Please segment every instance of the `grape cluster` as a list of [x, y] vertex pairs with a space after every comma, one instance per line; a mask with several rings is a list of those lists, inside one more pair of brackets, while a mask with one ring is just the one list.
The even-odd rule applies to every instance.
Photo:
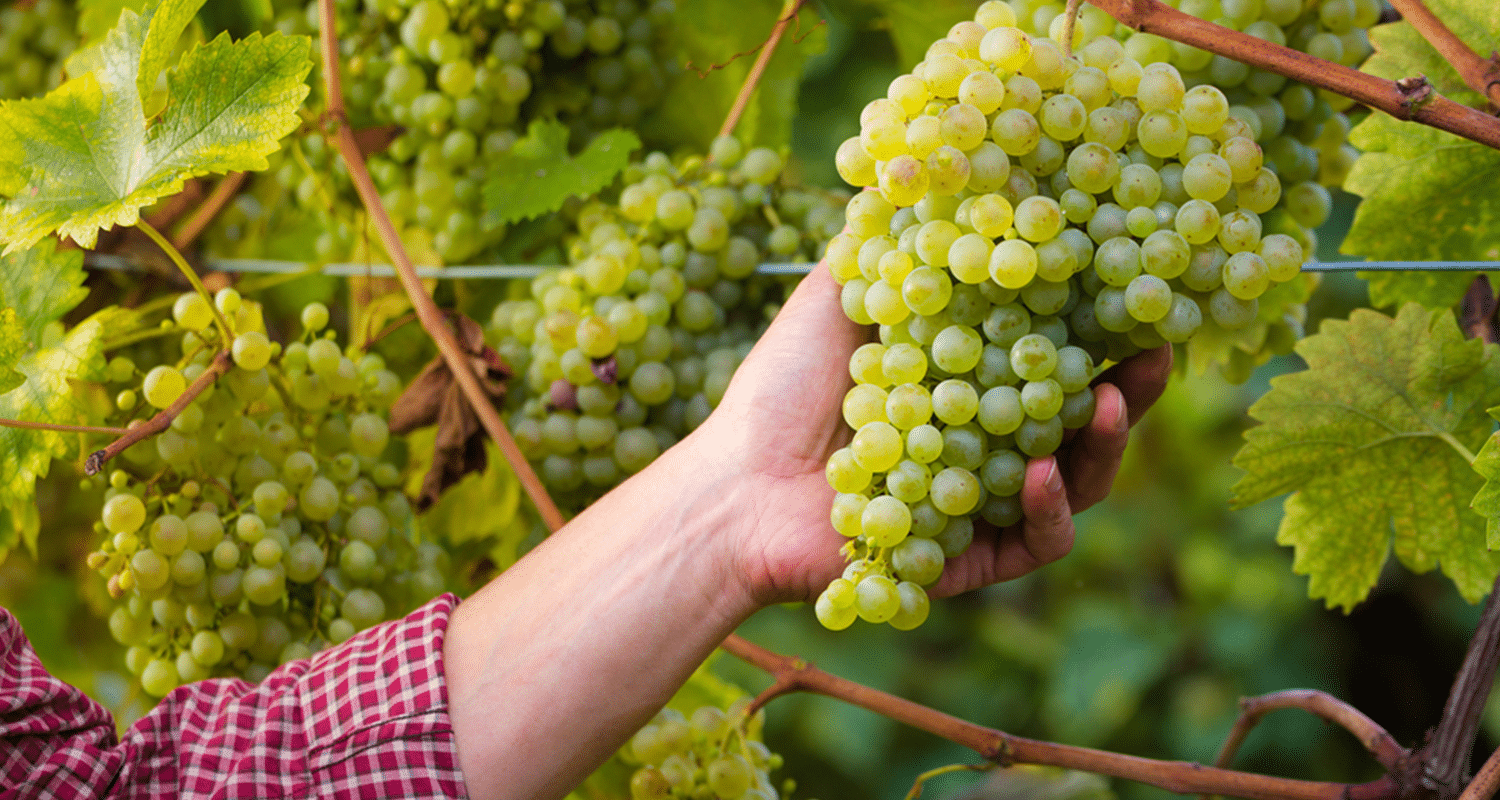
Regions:
[[733, 373], [776, 308], [785, 288], [781, 279], [755, 273], [761, 261], [810, 261], [818, 256], [823, 241], [842, 226], [838, 197], [779, 187], [783, 159], [767, 148], [744, 149], [735, 139], [723, 137], [714, 144], [711, 161], [692, 156], [677, 163], [657, 152], [626, 169], [622, 188], [583, 205], [576, 217], [576, 236], [568, 245], [570, 266], [546, 272], [530, 283], [528, 296], [500, 303], [489, 322], [489, 337], [520, 378], [511, 388], [512, 431], [555, 498], [566, 507], [580, 507], [643, 467], [705, 419], [721, 399]]
[[[384, 414], [402, 387], [378, 355], [346, 353], [333, 338], [319, 335], [328, 322], [328, 309], [317, 303], [303, 309], [304, 337], [282, 349], [261, 333], [258, 307], [227, 288], [214, 298], [218, 310], [238, 333], [231, 344], [234, 366], [182, 409], [167, 429], [123, 452], [124, 467], [113, 469], [97, 529], [106, 537], [88, 564], [107, 578], [109, 594], [120, 602], [109, 617], [109, 630], [126, 651], [126, 664], [149, 694], [160, 697], [181, 683], [229, 673], [257, 680], [278, 663], [308, 655], [434, 596], [447, 588], [448, 554], [436, 544], [416, 541], [398, 467], [386, 459], [389, 432]], [[182, 330], [182, 360], [153, 367], [142, 376], [129, 357], [117, 356], [106, 366], [109, 381], [124, 385], [114, 400], [131, 426], [180, 399], [189, 384], [207, 369], [218, 342], [213, 308], [205, 297], [190, 292], [177, 298], [169, 324]]]
[[1118, 40], [1099, 35], [1068, 58], [1056, 42], [1016, 29], [1011, 5], [989, 1], [927, 50], [927, 58], [863, 110], [861, 133], [840, 145], [835, 164], [846, 182], [867, 188], [846, 207], [848, 229], [829, 244], [825, 263], [842, 287], [844, 312], [857, 323], [879, 325], [879, 340], [855, 350], [848, 367], [855, 382], [842, 407], [855, 436], [831, 457], [825, 474], [835, 491], [832, 526], [848, 539], [849, 568], [816, 601], [817, 618], [830, 629], [847, 628], [857, 617], [906, 629], [920, 624], [929, 611], [925, 590], [972, 540], [974, 516], [1001, 528], [1018, 522], [1026, 460], [1055, 452], [1068, 430], [1088, 425], [1096, 407], [1090, 384], [1098, 368], [1146, 349], [1191, 340], [1201, 329], [1225, 332], [1246, 328], [1259, 318], [1258, 298], [1273, 286], [1299, 278], [1304, 246], [1288, 234], [1264, 232], [1261, 218], [1281, 199], [1281, 181], [1266, 161], [1254, 129], [1213, 85], [1187, 86], [1179, 70], [1167, 62], [1140, 64]]
[[638, 732], [620, 753], [631, 763], [640, 764], [630, 778], [631, 800], [665, 800], [669, 798], [697, 798], [727, 800], [774, 800], [780, 796], [768, 775], [783, 764], [780, 756], [770, 751], [759, 738], [764, 714], [747, 715], [749, 701], [741, 699], [725, 709], [712, 705], [701, 706], [687, 716], [669, 706]]
[[[572, 128], [574, 146], [581, 146], [596, 132], [617, 125], [632, 125], [659, 102], [677, 67], [667, 50], [675, 9], [674, 0], [531, 0], [503, 3], [462, 0], [339, 2], [339, 35], [345, 58], [346, 105], [354, 127], [400, 131], [385, 149], [368, 156], [368, 166], [386, 207], [398, 224], [430, 232], [432, 249], [449, 264], [483, 255], [503, 239], [506, 226], [483, 217], [480, 198], [490, 162], [510, 151], [533, 119], [557, 119]], [[320, 259], [346, 258], [355, 241], [345, 210], [355, 203], [345, 168], [318, 131], [300, 138], [296, 156], [284, 159], [274, 174], [301, 211], [327, 218], [314, 250]], [[278, 26], [290, 33], [304, 33], [317, 26], [317, 2], [285, 16]]]
[[77, 46], [78, 38], [74, 26], [76, 16], [72, 3], [67, 0], [38, 0], [28, 7], [13, 5], [0, 11], [0, 100], [15, 99], [39, 95], [55, 87], [61, 82], [63, 62]]

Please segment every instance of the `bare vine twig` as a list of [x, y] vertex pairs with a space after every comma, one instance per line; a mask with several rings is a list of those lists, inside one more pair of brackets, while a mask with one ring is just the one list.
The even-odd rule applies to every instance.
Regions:
[[333, 0], [320, 0], [320, 33], [323, 73], [327, 95], [327, 118], [336, 127], [328, 136], [346, 162], [352, 182], [364, 204], [424, 329], [430, 335], [484, 428], [514, 470], [524, 489], [550, 530], [557, 530], [565, 523], [562, 515], [505, 426], [494, 406], [480, 385], [470, 363], [441, 310], [427, 293], [370, 176], [357, 140], [346, 116], [341, 84]]
[[1275, 710], [1300, 709], [1316, 715], [1349, 731], [1374, 755], [1377, 761], [1389, 771], [1393, 771], [1410, 754], [1407, 749], [1399, 745], [1383, 727], [1351, 705], [1324, 692], [1315, 690], [1288, 690], [1254, 697], [1242, 698], [1240, 702], [1241, 712], [1216, 759], [1215, 766], [1228, 767], [1245, 738], [1265, 715]]
[[774, 676], [774, 685], [754, 700], [752, 711], [778, 696], [794, 692], [810, 692], [838, 699], [957, 743], [1002, 766], [1030, 764], [1064, 767], [1144, 783], [1180, 794], [1214, 794], [1258, 800], [1395, 800], [1398, 784], [1390, 775], [1362, 785], [1298, 780], [1242, 772], [1186, 762], [1158, 760], [1024, 738], [972, 723], [917, 703], [825, 672], [801, 658], [777, 654], [735, 635], [723, 643], [723, 649]]
[[230, 352], [227, 348], [218, 352], [207, 368], [194, 380], [174, 402], [143, 423], [127, 429], [126, 433], [103, 449], [91, 453], [85, 461], [84, 472], [91, 477], [101, 471], [105, 463], [129, 447], [149, 437], [165, 430], [178, 415], [212, 383], [233, 364]]
[[1488, 98], [1491, 104], [1500, 108], [1500, 58], [1493, 54], [1487, 59], [1482, 57], [1461, 40], [1420, 0], [1391, 0], [1391, 4], [1439, 53], [1454, 68], [1469, 87]]
[[733, 132], [745, 110], [786, 29], [796, 18], [805, 0], [785, 0], [777, 21], [768, 39], [762, 47], [737, 95], [729, 113], [721, 126], [718, 136], [728, 136]]

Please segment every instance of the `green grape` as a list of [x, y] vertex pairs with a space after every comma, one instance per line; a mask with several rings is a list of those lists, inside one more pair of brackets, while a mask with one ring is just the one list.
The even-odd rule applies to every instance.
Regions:
[[157, 408], [167, 408], [183, 394], [187, 385], [181, 371], [169, 366], [161, 365], [149, 370], [142, 383], [142, 393], [148, 403]]
[[868, 575], [856, 584], [854, 608], [860, 618], [873, 623], [887, 622], [900, 611], [901, 602], [896, 583], [884, 575]]

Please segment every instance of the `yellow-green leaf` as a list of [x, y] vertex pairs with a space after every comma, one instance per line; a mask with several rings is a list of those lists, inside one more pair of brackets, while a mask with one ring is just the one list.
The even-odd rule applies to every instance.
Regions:
[[69, 64], [87, 70], [42, 98], [0, 104], [0, 237], [9, 252], [26, 248], [53, 231], [86, 247], [94, 245], [99, 230], [136, 223], [141, 208], [180, 190], [184, 180], [207, 173], [264, 169], [279, 139], [298, 125], [296, 110], [309, 89], [303, 81], [311, 66], [307, 37], [253, 36], [236, 43], [224, 36], [190, 51], [168, 75], [168, 105], [149, 129], [142, 104], [200, 0], [168, 0], [147, 5], [141, 15], [127, 9], [106, 38], [75, 55]]
[[[1345, 182], [1345, 188], [1363, 198], [1340, 250], [1374, 259], [1413, 260], [1500, 260], [1500, 198], [1492, 189], [1500, 179], [1500, 151], [1421, 124], [1400, 121], [1381, 113], [1372, 113], [1351, 132], [1351, 142], [1364, 151]], [[1362, 66], [1363, 71], [1392, 80], [1415, 75], [1425, 75], [1439, 92], [1460, 103], [1482, 108], [1488, 101], [1466, 86], [1455, 71], [1409, 22], [1402, 22], [1373, 27], [1369, 34], [1376, 53]], [[1450, 0], [1429, 0], [1432, 12], [1479, 54], [1500, 49], [1500, 4]], [[1467, 281], [1455, 275], [1439, 282], [1453, 284]]]
[[1500, 567], [1500, 557], [1486, 550], [1484, 522], [1467, 508], [1483, 480], [1470, 466], [1471, 456], [1495, 426], [1484, 410], [1500, 401], [1500, 348], [1463, 338], [1450, 311], [1432, 311], [1410, 302], [1393, 318], [1369, 310], [1357, 310], [1348, 321], [1326, 321], [1320, 333], [1300, 341], [1296, 349], [1309, 366], [1305, 371], [1273, 379], [1272, 388], [1249, 412], [1263, 424], [1249, 431], [1235, 464], [1248, 472], [1235, 488], [1234, 505], [1242, 507], [1291, 491], [1277, 541], [1295, 548], [1294, 571], [1310, 576], [1309, 595], [1348, 610], [1365, 598], [1376, 582], [1389, 552], [1417, 573], [1440, 566], [1470, 603], [1484, 597]]

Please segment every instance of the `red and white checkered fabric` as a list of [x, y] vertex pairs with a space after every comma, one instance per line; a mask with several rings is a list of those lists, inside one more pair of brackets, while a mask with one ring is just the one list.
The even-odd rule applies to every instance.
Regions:
[[81, 692], [46, 673], [12, 614], [0, 608], [0, 798], [137, 798], [148, 800], [175, 798], [327, 798], [334, 800], [377, 798], [465, 798], [466, 794], [456, 756], [442, 667], [442, 644], [455, 597], [445, 594], [405, 618], [370, 628], [340, 646], [279, 668], [257, 686], [238, 679], [211, 679], [176, 689], [118, 740], [111, 714]]

